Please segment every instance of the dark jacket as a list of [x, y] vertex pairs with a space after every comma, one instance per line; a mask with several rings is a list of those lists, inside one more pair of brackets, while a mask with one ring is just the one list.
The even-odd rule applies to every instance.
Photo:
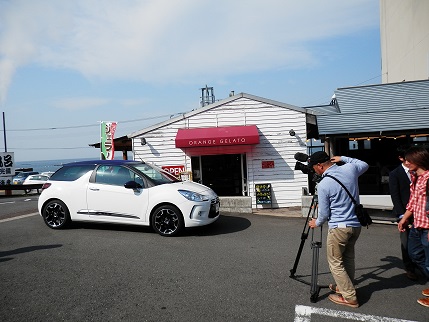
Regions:
[[402, 165], [399, 166], [393, 170], [389, 174], [389, 185], [390, 193], [393, 205], [393, 211], [394, 215], [398, 217], [403, 214], [404, 214], [406, 210], [406, 206], [409, 200], [410, 196], [410, 181], [407, 174], [404, 169]]

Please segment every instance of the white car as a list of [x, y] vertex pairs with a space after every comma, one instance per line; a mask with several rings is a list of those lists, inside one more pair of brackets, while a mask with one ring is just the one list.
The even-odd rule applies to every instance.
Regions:
[[46, 172], [41, 172], [41, 174], [49, 177], [53, 175], [52, 174], [55, 172], [53, 171], [44, 171]]
[[49, 178], [49, 176], [41, 174], [33, 174], [35, 175], [31, 175], [26, 178], [23, 183], [24, 185], [27, 184], [44, 184]]
[[173, 236], [179, 234], [186, 227], [193, 227], [206, 225], [215, 222], [219, 217], [219, 198], [211, 188], [191, 181], [182, 182], [172, 175], [152, 165], [137, 161], [123, 160], [97, 160], [68, 163], [56, 171], [44, 185], [38, 203], [38, 209], [47, 226], [54, 229], [64, 228], [72, 221], [86, 221], [151, 226], [159, 234], [165, 236]]
[[[40, 185], [45, 183], [49, 178], [49, 176], [41, 174], [35, 174], [31, 175], [28, 175], [30, 176], [26, 177], [23, 183], [23, 185], [40, 184]], [[24, 189], [25, 193], [27, 193], [31, 192], [32, 189]]]

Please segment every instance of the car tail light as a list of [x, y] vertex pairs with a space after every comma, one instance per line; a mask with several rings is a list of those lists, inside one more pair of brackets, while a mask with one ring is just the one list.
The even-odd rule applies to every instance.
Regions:
[[51, 185], [51, 183], [44, 183], [42, 187], [42, 191], [50, 187]]

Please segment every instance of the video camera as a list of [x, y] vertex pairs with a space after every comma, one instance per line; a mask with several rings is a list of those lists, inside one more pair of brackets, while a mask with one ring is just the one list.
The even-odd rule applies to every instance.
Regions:
[[308, 175], [312, 175], [312, 181], [318, 183], [322, 178], [322, 177], [314, 172], [314, 169], [307, 164], [302, 163], [304, 162], [308, 162], [309, 157], [307, 154], [298, 152], [294, 155], [295, 160], [297, 160], [294, 170], [299, 170], [303, 173]]

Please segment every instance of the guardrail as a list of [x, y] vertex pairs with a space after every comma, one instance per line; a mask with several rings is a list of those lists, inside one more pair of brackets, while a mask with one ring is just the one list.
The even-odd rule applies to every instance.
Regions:
[[18, 190], [22, 190], [26, 193], [27, 193], [34, 189], [38, 191], [42, 188], [43, 184], [28, 184], [24, 185], [20, 184], [22, 185], [0, 185], [0, 190], [11, 191]]

